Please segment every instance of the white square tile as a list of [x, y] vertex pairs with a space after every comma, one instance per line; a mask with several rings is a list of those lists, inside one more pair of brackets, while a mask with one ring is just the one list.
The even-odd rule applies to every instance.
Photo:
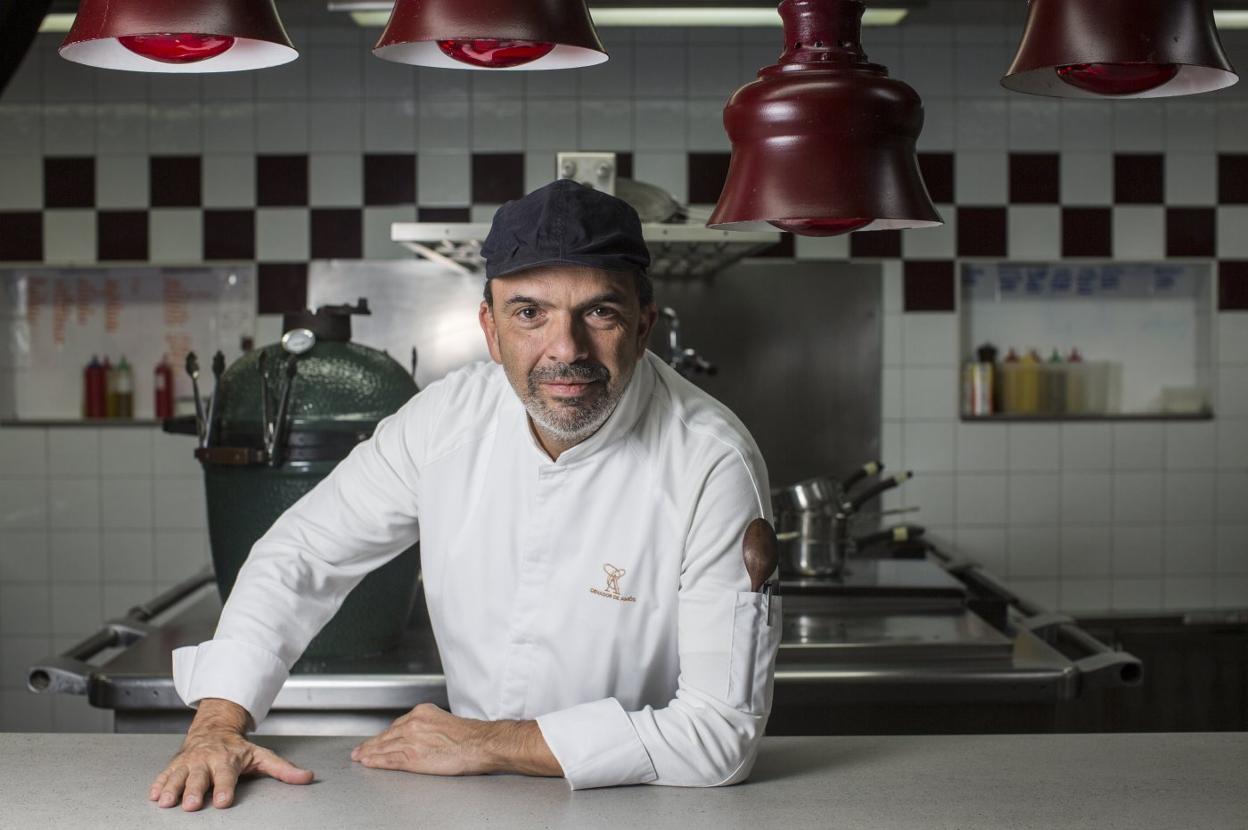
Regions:
[[1000, 525], [1005, 521], [1007, 514], [1007, 476], [999, 474], [973, 474], [959, 473], [957, 477], [956, 516], [959, 525]]
[[[799, 236], [795, 237], [795, 255], [798, 260], [844, 260], [849, 258], [849, 235], [828, 237], [821, 237]], [[900, 313], [900, 306], [896, 309]]]
[[1216, 319], [1218, 352], [1217, 359], [1220, 364], [1248, 364], [1248, 314], [1234, 313], [1223, 313], [1217, 315]]
[[634, 154], [634, 175], [637, 180], [656, 185], [669, 192], [673, 198], [682, 203], [688, 201], [688, 154], [683, 152], [639, 152]]
[[1222, 205], [1217, 208], [1217, 253], [1220, 258], [1248, 258], [1248, 235], [1244, 232], [1248, 225], [1248, 206], [1237, 206]]
[[472, 109], [472, 149], [476, 151], [511, 151], [524, 146], [524, 135], [525, 127], [523, 99], [504, 100], [498, 99], [473, 100]]
[[412, 257], [411, 252], [391, 239], [391, 225], [396, 222], [415, 222], [418, 216], [414, 205], [404, 206], [372, 207], [364, 209], [363, 231], [364, 255], [365, 259], [408, 259]]
[[197, 102], [177, 103], [160, 101], [149, 104], [148, 113], [148, 138], [149, 150], [154, 154], [190, 154], [203, 152], [203, 139], [201, 105]]
[[723, 124], [723, 114], [724, 102], [718, 99], [692, 99], [687, 103], [688, 129], [688, 146], [691, 151], [708, 152], [726, 152], [731, 150], [731, 143]]
[[1164, 551], [1164, 527], [1160, 525], [1119, 525], [1114, 526], [1112, 536], [1112, 568], [1115, 576], [1155, 576], [1163, 573]]
[[1113, 485], [1114, 511], [1113, 516], [1114, 523], [1154, 523], [1163, 515], [1164, 503], [1164, 491], [1163, 474], [1156, 472], [1120, 472], [1114, 474]]
[[[380, 59], [370, 54], [364, 60], [364, 69], [363, 96], [370, 99], [391, 100], [414, 100], [418, 70], [413, 66]], [[511, 76], [516, 73], [503, 73], [473, 72], [474, 80], [483, 76], [493, 79], [504, 76]]]
[[959, 557], [977, 562], [996, 576], [1001, 576], [1008, 571], [1008, 551], [1007, 532], [1004, 527], [967, 527], [959, 526], [956, 530], [956, 546]]
[[1210, 102], [1193, 100], [1189, 98], [1168, 99], [1164, 104], [1165, 116], [1165, 146], [1168, 153], [1187, 151], [1212, 152], [1216, 149], [1218, 104]]
[[1020, 595], [1043, 608], [1050, 609], [1058, 609], [1060, 604], [1060, 583], [1055, 579], [1042, 578], [1038, 579], [1027, 578], [1011, 582], [1011, 586]]
[[1024, 95], [1016, 95], [1009, 98], [1009, 148], [1014, 151], [1055, 151], [1061, 146], [1061, 110], [1059, 101]]
[[1138, 100], [1112, 102], [1114, 117], [1114, 146], [1117, 151], [1147, 152], [1164, 150], [1166, 137], [1164, 104], [1153, 100]]
[[915, 422], [904, 423], [903, 434], [906, 467], [917, 472], [936, 471], [952, 471], [954, 467], [954, 422]]
[[1218, 522], [1229, 524], [1239, 523], [1245, 521], [1245, 505], [1248, 505], [1248, 469], [1239, 469], [1219, 473], [1217, 477], [1217, 506], [1216, 517]]
[[923, 98], [949, 96], [957, 94], [954, 83], [954, 52], [945, 44], [904, 44], [902, 52], [902, 66], [896, 68], [899, 77], [903, 77]]
[[19, 690], [5, 690], [0, 693], [0, 730], [16, 732], [49, 732], [53, 730], [52, 707], [53, 695], [35, 695], [23, 688]]
[[492, 223], [495, 214], [499, 206], [487, 204], [473, 204], [470, 208], [470, 221], [474, 223]]
[[1170, 523], [1213, 523], [1217, 505], [1217, 474], [1210, 472], [1167, 472], [1165, 483], [1165, 520]]
[[1008, 203], [1008, 155], [1003, 152], [958, 152], [955, 159], [955, 196], [959, 205], [1001, 205]]
[[1000, 78], [1009, 63], [1008, 47], [1002, 40], [964, 44], [951, 51], [954, 60], [955, 90], [958, 97], [981, 98], [992, 98], [1005, 96], [1005, 91], [1000, 84]]
[[530, 192], [555, 180], [557, 173], [557, 153], [548, 151], [525, 152], [525, 189], [526, 193]]
[[28, 155], [42, 150], [43, 142], [43, 127], [42, 106], [34, 104], [0, 104], [0, 120], [6, 127], [0, 131], [0, 155]]
[[1009, 477], [1009, 507], [1008, 514], [1010, 523], [1020, 525], [1050, 525], [1057, 526], [1060, 522], [1060, 477], [1056, 474], [1038, 473], [1034, 474], [1014, 473]]
[[309, 210], [305, 208], [261, 208], [256, 211], [256, 261], [283, 262], [305, 262], [310, 256], [310, 226]]
[[1163, 424], [1151, 423], [1118, 423], [1112, 425], [1113, 445], [1113, 465], [1116, 470], [1161, 470], [1165, 463], [1165, 432]]
[[903, 416], [903, 370], [896, 367], [883, 367], [881, 377], [881, 417], [886, 420], [900, 420]]
[[459, 207], [471, 204], [471, 156], [466, 152], [451, 152], [443, 153], [425, 152], [418, 155], [417, 168], [418, 204], [428, 207], [439, 206]]
[[925, 152], [945, 152], [954, 150], [957, 146], [957, 121], [958, 117], [956, 99], [951, 97], [924, 99], [924, 119], [923, 128], [917, 143], [918, 150]]
[[256, 98], [264, 100], [300, 100], [308, 98], [308, 60], [296, 60], [255, 73], [256, 79]]
[[[96, 152], [95, 135], [96, 126], [94, 105], [86, 103], [67, 104], [63, 103], [43, 105], [43, 151], [45, 155], [90, 155]], [[32, 148], [28, 146], [23, 151], [29, 153]]]
[[1112, 475], [1107, 472], [1075, 472], [1065, 473], [1061, 476], [1062, 504], [1062, 522], [1068, 524], [1088, 524], [1107, 523], [1111, 521], [1112, 499]]
[[309, 202], [311, 206], [332, 207], [360, 207], [363, 203], [363, 174], [361, 157], [357, 154], [318, 154], [309, 156]]
[[1062, 453], [1062, 467], [1064, 471], [1110, 470], [1112, 466], [1112, 427], [1107, 424], [1080, 424], [1068, 423], [1061, 426]]
[[[633, 97], [633, 48], [630, 44], [623, 46], [616, 46], [610, 49], [610, 59], [604, 63], [578, 70], [574, 73], [580, 85], [580, 95], [582, 100], [610, 97]], [[473, 73], [479, 75], [488, 73]]]
[[1216, 467], [1217, 442], [1217, 425], [1214, 421], [1201, 423], [1176, 423], [1166, 424], [1165, 435], [1166, 448], [1165, 457], [1167, 470], [1175, 470], [1212, 469]]
[[1076, 614], [1095, 614], [1107, 611], [1111, 608], [1112, 584], [1109, 579], [1081, 579], [1062, 579], [1060, 586], [1060, 594], [1059, 609], [1065, 613]]
[[418, 94], [421, 101], [465, 101], [470, 95], [470, 81], [469, 77], [472, 73], [458, 70], [422, 67], [417, 74]]
[[1215, 205], [1218, 200], [1217, 175], [1217, 157], [1212, 153], [1171, 153], [1166, 154], [1165, 163], [1165, 200], [1168, 205]]
[[743, 77], [740, 66], [742, 51], [739, 44], [698, 44], [690, 47], [688, 57], [688, 93], [690, 97], [703, 97], [720, 100], [721, 106], [737, 88], [753, 77]]
[[[886, 260], [881, 263], [882, 308], [885, 316], [901, 315], [904, 311], [904, 303], [903, 299], [904, 287], [903, 264], [895, 260]], [[798, 237], [799, 242], [804, 237]], [[835, 238], [846, 238], [844, 237], [831, 237]]]
[[[235, 101], [252, 101], [256, 96], [256, 72], [222, 72], [220, 73], [205, 73], [201, 78], [202, 99], [206, 102]], [[114, 73], [119, 74], [143, 76], [147, 73]]]
[[1115, 205], [1112, 209], [1113, 255], [1115, 259], [1165, 259], [1165, 209], [1159, 206]]
[[369, 152], [412, 152], [417, 147], [416, 104], [413, 100], [397, 99], [399, 100], [367, 100], [364, 104], [364, 151]]
[[446, 101], [426, 101], [422, 100], [419, 107], [419, 126], [418, 145], [421, 151], [462, 151], [469, 146], [470, 134], [469, 126], [470, 114], [468, 102]]
[[570, 99], [539, 99], [526, 102], [524, 109], [525, 127], [524, 147], [528, 150], [565, 150], [578, 148], [579, 108], [577, 102]]
[[[206, 154], [203, 158], [203, 204], [209, 208], [225, 208], [254, 207], [256, 203], [256, 163], [254, 155], [220, 155]], [[153, 246], [160, 242], [153, 228], [151, 236]]]
[[18, 635], [46, 636], [51, 633], [51, 624], [50, 591], [47, 583], [30, 583], [24, 584], [0, 585], [0, 630], [9, 636]]
[[1107, 152], [1067, 152], [1062, 154], [1060, 166], [1060, 196], [1063, 205], [1082, 206], [1105, 206], [1113, 203], [1113, 155]]
[[687, 68], [688, 64], [687, 46], [681, 45], [648, 45], [653, 42], [648, 38], [634, 48], [634, 63], [633, 94], [637, 99], [682, 97], [687, 94], [688, 84]]
[[1010, 259], [1041, 261], [1060, 259], [1062, 253], [1061, 209], [1057, 206], [1023, 205], [1010, 205], [1008, 209], [1008, 242]]
[[[1017, 578], [1056, 577], [1058, 573], [1060, 552], [1060, 544], [1056, 526], [1044, 526], [1040, 527], [1011, 527], [1008, 532], [1008, 574], [1012, 585]], [[1027, 598], [1037, 600], [1033, 595], [1024, 594]]]
[[86, 427], [82, 428], [73, 427], [58, 429], [48, 437], [48, 474], [52, 476], [67, 477], [92, 478], [98, 476], [100, 469], [100, 452], [99, 429]]
[[13, 688], [25, 690], [27, 673], [30, 666], [47, 658], [51, 652], [51, 640], [45, 636], [25, 636], [15, 637], [5, 636], [0, 639], [0, 688]]
[[906, 367], [904, 371], [903, 413], [905, 418], [940, 419], [952, 420], [958, 416], [958, 371], [956, 367]]
[[1234, 101], [1222, 99], [1218, 105], [1217, 150], [1224, 152], [1239, 152], [1248, 151], [1248, 101]]
[[50, 264], [65, 265], [91, 264], [96, 262], [96, 246], [97, 232], [95, 211], [88, 209], [50, 209], [43, 212], [43, 231], [44, 261]]
[[0, 479], [0, 521], [0, 530], [7, 530], [44, 528], [47, 522], [48, 508], [46, 488], [41, 482], [19, 479]]
[[899, 422], [885, 422], [881, 424], [880, 441], [880, 461], [888, 470], [895, 470], [904, 469], [902, 426]]
[[[185, 436], [171, 435], [156, 431], [153, 435], [153, 473], [158, 478], [178, 477], [199, 480], [203, 477], [200, 465], [194, 458], [194, 442]], [[156, 484], [158, 490], [164, 485], [162, 481]], [[269, 342], [261, 339], [260, 343]]]
[[899, 314], [884, 314], [882, 319], [881, 334], [881, 358], [884, 366], [891, 366], [900, 367], [904, 365], [903, 334], [902, 336], [904, 316]]
[[1173, 577], [1164, 579], [1164, 607], [1168, 610], [1200, 610], [1214, 607], [1213, 578], [1208, 576], [1198, 576], [1196, 577]]
[[1248, 605], [1248, 577], [1227, 577], [1215, 580], [1215, 601], [1216, 607], [1224, 609], [1241, 609]]
[[50, 479], [47, 486], [48, 518], [50, 526], [60, 529], [91, 529], [99, 527], [100, 517], [100, 481], [96, 479]]
[[53, 529], [49, 534], [50, 578], [55, 583], [98, 583], [101, 578], [100, 536], [96, 530], [78, 531], [70, 531]]
[[959, 99], [956, 104], [956, 142], [959, 150], [1005, 150], [1008, 145], [1008, 112], [1006, 100], [976, 99]]
[[1215, 565], [1218, 574], [1248, 574], [1248, 525], [1241, 521], [1237, 524], [1220, 525], [1216, 530]]
[[[618, 152], [631, 150], [634, 146], [633, 127], [633, 101], [617, 99], [583, 100], [579, 102], [579, 124], [581, 147], [588, 151], [611, 151]], [[517, 124], [523, 123], [517, 119]]]
[[101, 155], [96, 158], [96, 203], [98, 208], [147, 208], [150, 198], [150, 170], [149, 157], [134, 155]]
[[160, 581], [179, 581], [194, 575], [210, 562], [205, 535], [203, 531], [158, 530], [155, 535], [155, 557], [156, 579]]
[[1007, 470], [1007, 426], [1002, 424], [970, 423], [958, 423], [956, 435], [956, 465], [959, 472], [993, 472]]
[[924, 473], [905, 483], [900, 489], [900, 495], [906, 506], [916, 506], [921, 509], [911, 516], [906, 520], [927, 526], [930, 534], [936, 527], [952, 525], [954, 519], [955, 477], [951, 474]]
[[[0, 584], [19, 582], [46, 582], [50, 577], [50, 566], [48, 552], [48, 532], [41, 527], [36, 529], [0, 530]], [[42, 501], [45, 486], [41, 483], [38, 488], [38, 495]], [[11, 633], [1, 627], [5, 634]], [[0, 485], [0, 492], [6, 489]], [[26, 486], [31, 487], [29, 481]]]
[[1217, 423], [1217, 466], [1221, 469], [1234, 469], [1248, 466], [1248, 419], [1223, 419]]
[[98, 628], [103, 617], [102, 600], [102, 589], [97, 585], [53, 584], [51, 588], [52, 614], [52, 633], [59, 636], [78, 637], [92, 633]]
[[942, 225], [936, 227], [906, 230], [902, 234], [902, 243], [903, 257], [907, 259], [954, 259], [957, 253], [956, 242], [957, 212], [955, 207], [951, 205], [936, 206], [943, 220]]
[[1162, 608], [1162, 580], [1143, 578], [1115, 578], [1112, 582], [1112, 610], [1117, 611], [1141, 611], [1154, 612]]
[[153, 598], [156, 591], [149, 579], [141, 582], [128, 582], [106, 583], [103, 587], [104, 618], [109, 619], [126, 616], [131, 608], [144, 603]]
[[183, 478], [173, 478], [160, 481], [158, 486], [154, 487], [154, 527], [159, 530], [179, 529], [194, 530], [206, 528], [206, 499], [203, 482], [199, 479]]
[[540, 99], [562, 98], [571, 100], [577, 96], [578, 86], [575, 72], [551, 71], [540, 71], [538, 72], [524, 72], [516, 73], [523, 76], [525, 101], [531, 102]]
[[1248, 366], [1224, 366], [1216, 370], [1217, 378], [1217, 395], [1215, 408], [1219, 416], [1248, 416]]
[[1061, 125], [1062, 147], [1064, 151], [1086, 151], [1097, 150], [1108, 151], [1113, 149], [1113, 113], [1110, 102], [1070, 99], [1062, 99], [1061, 104]]
[[343, 99], [360, 100], [363, 88], [363, 73], [365, 61], [371, 62], [376, 59], [363, 50], [352, 47], [335, 47], [316, 47], [306, 59], [310, 93], [320, 99]]
[[468, 72], [472, 98], [475, 102], [497, 101], [522, 102], [525, 94], [525, 72], [484, 72]]
[[[45, 52], [41, 49], [31, 47], [20, 61], [4, 92], [5, 101], [18, 102], [40, 101], [43, 97], [43, 78], [42, 65]], [[32, 47], [39, 43], [37, 38]]]
[[1009, 470], [1014, 471], [1056, 471], [1059, 466], [1061, 442], [1060, 427], [1054, 424], [1010, 424], [1009, 429]]
[[149, 528], [142, 530], [105, 530], [101, 535], [101, 550], [104, 578], [106, 582], [127, 582], [138, 581], [147, 582], [154, 578], [153, 533]]
[[262, 153], [306, 153], [309, 148], [309, 105], [303, 101], [279, 100], [262, 100], [257, 103], [256, 120], [256, 151]]
[[201, 263], [203, 252], [203, 228], [202, 211], [195, 209], [152, 209], [149, 215], [149, 257], [154, 264]]
[[36, 155], [12, 156], [0, 156], [0, 206], [0, 210], [42, 210], [44, 203], [43, 172], [43, 159]]
[[47, 430], [36, 428], [0, 428], [0, 474], [2, 478], [41, 479], [47, 475], [48, 444], [47, 439]]
[[934, 313], [914, 313], [902, 315], [904, 358], [907, 366], [955, 366], [959, 363], [958, 346], [958, 319], [956, 314]]
[[208, 153], [219, 152], [232, 152], [237, 153], [256, 152], [256, 104], [248, 100], [231, 100], [205, 103], [202, 108], [203, 150]]
[[364, 146], [364, 120], [363, 103], [355, 100], [316, 101], [308, 109], [308, 149], [312, 152], [360, 152]]
[[634, 112], [634, 144], [637, 150], [684, 150], [687, 146], [687, 121], [684, 101], [667, 99], [636, 100]]

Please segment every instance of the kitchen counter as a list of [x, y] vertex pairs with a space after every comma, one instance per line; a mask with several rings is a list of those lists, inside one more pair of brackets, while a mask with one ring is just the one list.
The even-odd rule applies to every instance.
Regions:
[[558, 828], [764, 828], [982, 828], [1024, 830], [1031, 828], [1244, 828], [1248, 815], [1248, 733], [1093, 735], [766, 738], [751, 782], [730, 788], [694, 789], [640, 787], [570, 792], [563, 781], [506, 776], [448, 779], [366, 769], [348, 759], [355, 739], [344, 737], [266, 737], [258, 741], [317, 774], [315, 784], [299, 788], [260, 778], [241, 785], [236, 807], [220, 812], [208, 808], [193, 816], [146, 802], [146, 786], [180, 744], [179, 737], [166, 735], [36, 734], [0, 733], [0, 823], [8, 827], [319, 827]]

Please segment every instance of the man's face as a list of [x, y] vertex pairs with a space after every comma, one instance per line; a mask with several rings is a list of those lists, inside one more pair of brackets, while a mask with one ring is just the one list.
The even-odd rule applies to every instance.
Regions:
[[625, 391], [658, 314], [653, 304], [643, 309], [639, 303], [634, 275], [572, 266], [551, 266], [493, 280], [493, 306], [483, 302], [478, 315], [493, 359], [503, 365], [506, 375], [540, 432], [566, 449], [590, 436], [606, 421]]

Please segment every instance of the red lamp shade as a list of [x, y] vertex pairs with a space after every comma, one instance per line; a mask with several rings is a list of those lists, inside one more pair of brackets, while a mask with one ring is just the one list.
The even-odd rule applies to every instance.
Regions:
[[202, 73], [249, 70], [279, 65], [299, 57], [280, 22], [273, 0], [82, 0], [72, 29], [59, 49], [62, 58], [96, 67], [138, 71], [176, 73]]
[[910, 86], [889, 77], [885, 67], [868, 62], [861, 46], [861, 18], [866, 7], [861, 0], [784, 0], [779, 7], [785, 30], [785, 50], [777, 64], [760, 70], [758, 79], [736, 91], [725, 108], [724, 122], [733, 147], [727, 182], [707, 226], [717, 229], [750, 231], [781, 229], [801, 235], [827, 236], [856, 231], [932, 227], [943, 224], [920, 177], [915, 146], [923, 124], [922, 100]]
[[1177, 96], [1211, 91], [1232, 85], [1239, 80], [1222, 47], [1208, 0], [1030, 0], [1026, 26], [1016, 58], [1001, 82], [1007, 89], [1032, 94], [1077, 98], [1135, 98]]
[[530, 70], [577, 68], [605, 62], [608, 57], [592, 23], [585, 0], [398, 0], [373, 53], [381, 58], [406, 64], [457, 69]]

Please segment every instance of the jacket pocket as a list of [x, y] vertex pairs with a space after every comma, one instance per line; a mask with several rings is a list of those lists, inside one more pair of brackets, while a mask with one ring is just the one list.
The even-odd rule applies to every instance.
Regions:
[[774, 665], [782, 631], [781, 617], [782, 605], [780, 597], [770, 597], [770, 625], [768, 619], [768, 599], [762, 594], [750, 592], [739, 592], [736, 596], [733, 618], [733, 633], [729, 659], [729, 675], [727, 703], [737, 710], [751, 714], [765, 714], [770, 710], [773, 689]]

